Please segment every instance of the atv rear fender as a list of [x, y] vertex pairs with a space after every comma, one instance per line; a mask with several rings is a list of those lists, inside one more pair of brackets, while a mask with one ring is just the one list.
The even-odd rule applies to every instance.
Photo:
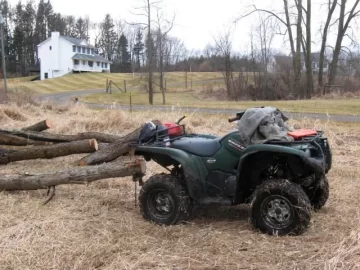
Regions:
[[205, 180], [208, 172], [206, 167], [201, 157], [195, 156], [178, 149], [165, 147], [139, 146], [137, 146], [136, 151], [136, 155], [143, 155], [145, 159], [152, 159], [159, 164], [165, 167], [172, 165], [181, 165], [184, 172], [187, 190], [190, 197], [194, 199], [204, 197]]

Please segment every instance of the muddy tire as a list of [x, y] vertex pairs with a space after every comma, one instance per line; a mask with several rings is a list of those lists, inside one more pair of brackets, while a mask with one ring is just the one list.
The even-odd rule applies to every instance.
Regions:
[[264, 233], [272, 235], [298, 235], [304, 232], [308, 226], [311, 218], [311, 206], [309, 198], [300, 186], [287, 180], [278, 179], [276, 180], [269, 180], [258, 186], [251, 197], [251, 204], [250, 217], [253, 225]]
[[191, 212], [191, 203], [185, 188], [176, 177], [166, 174], [158, 174], [150, 177], [143, 185], [139, 195], [139, 200], [140, 210], [144, 219], [154, 222], [158, 224], [171, 225], [183, 222], [189, 219]]
[[326, 203], [329, 197], [329, 184], [328, 180], [326, 176], [324, 176], [319, 183], [315, 192], [311, 200], [311, 205], [313, 206], [314, 210], [318, 210], [322, 208]]

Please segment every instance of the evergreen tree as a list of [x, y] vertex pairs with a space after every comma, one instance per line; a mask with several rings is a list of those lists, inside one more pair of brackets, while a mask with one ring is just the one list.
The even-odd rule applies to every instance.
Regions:
[[118, 45], [118, 49], [120, 64], [120, 72], [129, 72], [131, 71], [130, 60], [130, 54], [128, 48], [128, 41], [125, 35], [123, 33], [120, 37]]
[[110, 14], [106, 14], [104, 20], [100, 25], [101, 33], [99, 39], [99, 46], [101, 53], [103, 57], [109, 60], [113, 60], [116, 49], [117, 38], [116, 35], [114, 22]]
[[143, 34], [141, 30], [142, 29], [138, 29], [136, 36], [136, 42], [134, 46], [133, 51], [135, 56], [136, 62], [136, 71], [139, 71], [141, 66], [141, 64], [140, 59], [142, 58], [144, 51]]

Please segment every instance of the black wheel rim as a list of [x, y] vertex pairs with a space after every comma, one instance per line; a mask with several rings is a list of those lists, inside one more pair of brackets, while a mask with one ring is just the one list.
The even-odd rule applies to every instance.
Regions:
[[149, 194], [147, 198], [147, 205], [150, 213], [155, 217], [162, 220], [167, 219], [172, 215], [175, 209], [175, 202], [173, 198], [169, 192], [163, 189], [158, 189], [156, 190], [152, 190]]
[[294, 217], [294, 208], [288, 199], [282, 196], [278, 195], [271, 195], [264, 200], [261, 205], [260, 209], [262, 218], [266, 224], [268, 226], [275, 230], [280, 230], [285, 228], [292, 224]]

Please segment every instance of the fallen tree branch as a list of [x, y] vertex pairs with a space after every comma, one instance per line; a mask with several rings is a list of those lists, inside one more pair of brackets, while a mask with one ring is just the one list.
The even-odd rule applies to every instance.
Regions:
[[4, 150], [3, 153], [0, 153], [0, 164], [6, 164], [12, 162], [23, 160], [38, 159], [38, 158], [49, 159], [56, 157], [84, 153], [90, 153], [98, 150], [98, 142], [94, 139], [86, 140], [78, 141], [63, 143], [47, 146], [41, 146], [34, 148], [23, 149], [18, 151], [14, 150]]
[[28, 138], [24, 137], [20, 137], [6, 133], [7, 134], [0, 132], [0, 144], [3, 145], [25, 146], [28, 145], [44, 145], [51, 144], [51, 142], [42, 141], [38, 141], [32, 140]]
[[54, 186], [66, 184], [84, 184], [103, 179], [131, 176], [137, 174], [143, 175], [146, 171], [146, 164], [144, 160], [140, 158], [133, 161], [125, 161], [121, 159], [113, 162], [95, 166], [78, 167], [66, 169], [55, 173], [51, 172], [40, 174], [36, 174], [32, 175], [28, 174], [6, 175], [1, 175], [0, 180], [0, 190], [28, 190], [47, 189]]
[[95, 132], [85, 132], [74, 135], [67, 135], [51, 133], [43, 132], [32, 131], [22, 130], [6, 130], [0, 129], [0, 133], [7, 135], [15, 137], [25, 138], [29, 140], [47, 142], [59, 143], [64, 142], [77, 141], [87, 139], [95, 139], [100, 142], [111, 143], [121, 139], [124, 137], [110, 134]]
[[131, 148], [130, 144], [137, 141], [139, 137], [142, 127], [139, 128], [124, 136], [119, 140], [114, 143], [110, 144], [107, 146], [81, 159], [78, 164], [80, 166], [84, 166], [100, 164], [105, 162], [109, 162], [129, 152]]
[[99, 142], [108, 143], [112, 143], [122, 139], [124, 137], [120, 136], [111, 134], [96, 132], [81, 132], [83, 133], [78, 133], [77, 136], [82, 139], [90, 139], [94, 138]]
[[21, 129], [24, 131], [35, 131], [40, 132], [45, 130], [51, 128], [52, 125], [50, 121], [48, 120], [44, 120], [32, 125]]

